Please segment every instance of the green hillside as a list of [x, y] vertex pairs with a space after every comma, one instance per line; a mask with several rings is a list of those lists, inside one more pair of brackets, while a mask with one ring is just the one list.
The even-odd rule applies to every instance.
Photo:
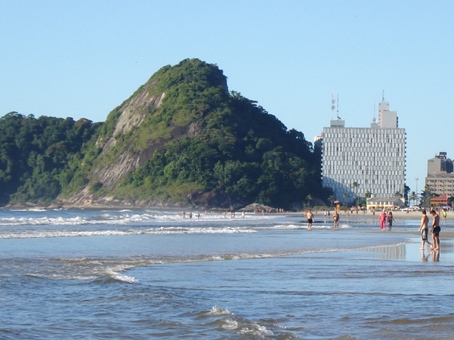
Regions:
[[24, 116], [16, 112], [11, 112], [0, 118], [0, 204], [28, 202], [46, 204], [55, 200], [65, 186], [72, 180], [73, 174], [70, 169], [72, 164], [81, 162], [84, 146], [89, 140], [100, 125], [85, 119], [75, 121], [71, 118], [62, 119], [42, 116], [37, 119], [32, 115]]
[[[174, 66], [165, 66], [156, 73], [128, 99], [110, 113], [103, 124], [86, 126], [84, 138], [72, 141], [67, 147], [71, 146], [64, 158], [56, 160], [59, 166], [49, 173], [49, 181], [58, 183], [52, 192], [31, 190], [32, 183], [38, 182], [40, 162], [27, 164], [31, 168], [19, 170], [20, 178], [25, 177], [22, 182], [18, 179], [3, 196], [5, 202], [8, 196], [17, 201], [49, 201], [57, 199], [66, 204], [105, 204], [110, 203], [135, 205], [191, 205], [211, 207], [239, 207], [255, 202], [286, 208], [295, 203], [305, 202], [307, 197], [326, 199], [329, 193], [322, 189], [320, 175], [320, 158], [312, 149], [312, 144], [306, 141], [302, 132], [287, 129], [276, 117], [268, 113], [255, 102], [234, 91], [229, 92], [226, 77], [216, 65], [206, 63], [197, 59], [187, 59]], [[53, 157], [52, 150], [39, 149], [36, 153]], [[0, 166], [8, 168], [7, 163], [2, 158]], [[8, 183], [7, 176], [0, 177]], [[68, 135], [61, 140], [68, 141]], [[43, 183], [42, 187], [52, 187]]]

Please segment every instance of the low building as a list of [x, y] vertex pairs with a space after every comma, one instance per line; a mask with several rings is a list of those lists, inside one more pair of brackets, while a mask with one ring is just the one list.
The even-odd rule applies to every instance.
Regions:
[[431, 199], [430, 201], [430, 205], [435, 207], [438, 206], [447, 206], [449, 202], [449, 196], [445, 194]]
[[403, 200], [399, 198], [394, 197], [390, 197], [388, 198], [370, 198], [366, 200], [367, 206], [367, 210], [375, 209], [374, 210], [390, 209], [394, 210], [404, 208], [405, 204]]

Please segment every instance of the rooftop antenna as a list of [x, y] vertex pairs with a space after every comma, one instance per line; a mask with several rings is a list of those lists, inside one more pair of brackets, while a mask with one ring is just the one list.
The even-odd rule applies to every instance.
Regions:
[[382, 90], [382, 102], [386, 101], [384, 99], [384, 90]]
[[337, 118], [338, 120], [342, 119], [340, 118], [338, 112], [339, 114], [339, 97], [337, 94]]
[[331, 107], [332, 113], [331, 119], [333, 119], [334, 113], [335, 108], [336, 108], [334, 96], [334, 93], [332, 93]]

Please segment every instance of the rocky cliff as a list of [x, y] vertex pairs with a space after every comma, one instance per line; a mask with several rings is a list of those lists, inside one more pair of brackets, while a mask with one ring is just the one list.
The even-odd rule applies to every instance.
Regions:
[[157, 72], [128, 99], [110, 113], [95, 139], [85, 152], [86, 156], [79, 166], [71, 187], [77, 188], [66, 197], [61, 197], [60, 203], [76, 205], [191, 205], [228, 207], [245, 205], [257, 201], [267, 204], [279, 202], [289, 204], [313, 188], [318, 188], [317, 170], [310, 143], [306, 142], [302, 133], [293, 130], [288, 131], [282, 123], [253, 102], [235, 92], [229, 93], [226, 78], [216, 65], [208, 64], [196, 59], [187, 59], [175, 66], [166, 66]]

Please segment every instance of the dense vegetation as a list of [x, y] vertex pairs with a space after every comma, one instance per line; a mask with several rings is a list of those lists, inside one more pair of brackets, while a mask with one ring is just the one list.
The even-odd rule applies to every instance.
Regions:
[[[279, 207], [288, 207], [292, 204], [307, 202], [308, 198], [326, 199], [330, 193], [321, 187], [320, 158], [301, 132], [287, 129], [279, 120], [254, 102], [233, 91], [228, 91], [226, 78], [216, 65], [208, 64], [196, 59], [187, 59], [175, 66], [165, 66], [157, 72], [126, 101], [111, 112], [104, 124], [93, 124], [89, 121], [75, 122], [70, 119], [24, 117], [15, 113], [8, 114], [0, 120], [1, 155], [0, 164], [1, 203], [6, 203], [10, 197], [15, 201], [50, 201], [59, 196], [68, 199], [88, 187], [92, 198], [110, 196], [129, 201], [160, 201], [225, 206], [237, 206], [257, 202]], [[123, 154], [142, 159], [148, 156], [137, 169], [128, 173], [112, 187], [106, 187], [101, 169], [113, 165]], [[134, 110], [145, 115], [140, 125], [122, 135], [113, 135], [119, 119], [128, 105], [135, 102]], [[145, 93], [156, 97], [165, 94], [159, 107], [146, 102], [137, 104], [138, 98]], [[116, 140], [106, 149], [109, 140]]]
[[37, 119], [32, 115], [26, 117], [16, 112], [11, 112], [0, 118], [0, 204], [5, 204], [11, 202], [39, 202], [46, 203], [55, 199], [60, 193], [63, 186], [67, 185], [74, 175], [69, 170], [70, 163], [78, 163], [82, 157], [81, 151], [84, 144], [91, 138], [99, 124], [92, 124], [90, 120], [82, 119], [76, 122], [71, 118], [62, 119], [42, 116]]
[[267, 114], [264, 110], [238, 94], [234, 93], [227, 102], [213, 110], [204, 122], [204, 133], [193, 137], [186, 137], [175, 140], [156, 152], [153, 158], [144, 166], [129, 175], [125, 182], [120, 187], [125, 192], [143, 192], [144, 197], [150, 197], [177, 200], [193, 198], [194, 193], [212, 191], [226, 194], [229, 203], [236, 202], [250, 203], [257, 202], [271, 205], [288, 207], [292, 202], [302, 202], [309, 193], [320, 192], [318, 165], [303, 134], [294, 130], [288, 131], [274, 116]]
[[[114, 191], [115, 196], [130, 199], [183, 201], [191, 204], [201, 193], [211, 193], [216, 205], [245, 204], [255, 202], [284, 207], [296, 202], [305, 202], [308, 196], [326, 198], [329, 193], [321, 188], [320, 173], [320, 156], [313, 152], [311, 143], [307, 142], [301, 132], [287, 129], [275, 116], [269, 114], [261, 107], [236, 92], [228, 92], [226, 78], [216, 66], [193, 59], [184, 61], [175, 67], [165, 66], [148, 81], [158, 86], [153, 87], [154, 95], [165, 92], [167, 96], [159, 109], [150, 111], [146, 119], [134, 133], [120, 141], [116, 149], [117, 154], [129, 143], [138, 147], [146, 145], [150, 140], [160, 140], [163, 144], [146, 164], [127, 176]], [[190, 124], [197, 133], [178, 136], [177, 129]], [[111, 133], [111, 129], [101, 129], [106, 133]], [[119, 115], [113, 111], [112, 116], [116, 119]], [[104, 193], [100, 187], [100, 194]]]

